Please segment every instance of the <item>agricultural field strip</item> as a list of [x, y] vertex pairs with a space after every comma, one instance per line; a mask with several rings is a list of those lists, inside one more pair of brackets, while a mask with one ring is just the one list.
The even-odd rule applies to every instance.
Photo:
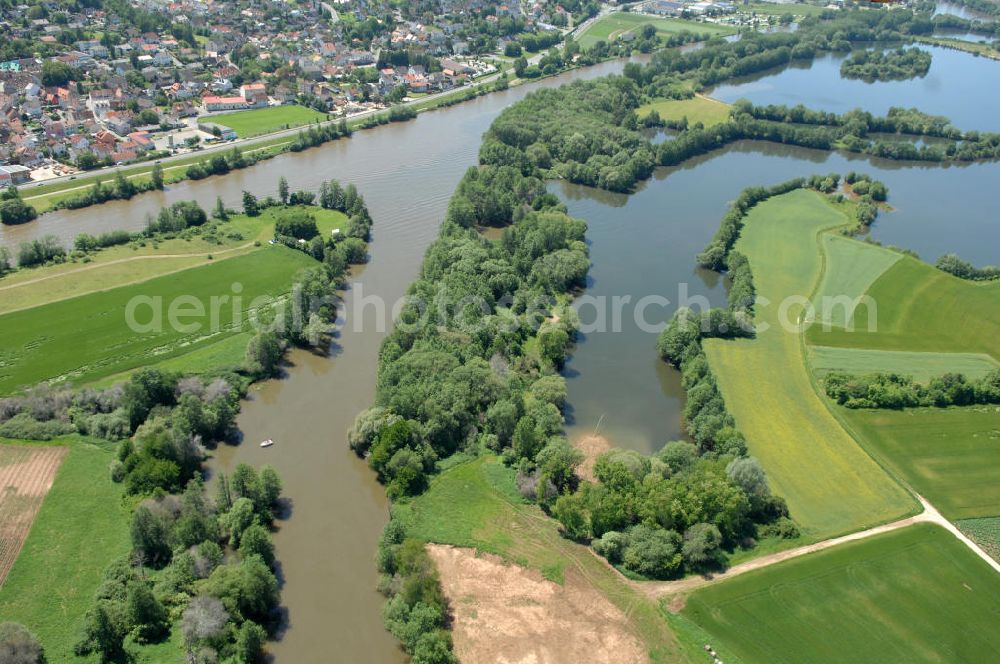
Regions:
[[66, 447], [46, 446], [0, 445], [0, 585], [1, 587], [15, 561], [30, 531], [33, 522], [67, 452]]
[[772, 300], [772, 307], [758, 307], [757, 320], [771, 326], [751, 340], [706, 340], [705, 349], [721, 390], [747, 440], [750, 453], [762, 460], [774, 491], [786, 499], [793, 516], [811, 539], [826, 539], [897, 520], [917, 511], [917, 501], [885, 472], [832, 415], [816, 393], [805, 360], [800, 335], [782, 329], [777, 305], [785, 296], [798, 293], [806, 300], [822, 277], [818, 244], [820, 232], [846, 224], [844, 214], [811, 191], [796, 191], [760, 204], [750, 214], [737, 248], [750, 258], [759, 294]]
[[922, 523], [790, 561], [782, 565], [750, 573], [726, 583], [702, 588], [683, 598], [682, 616], [706, 630], [722, 645], [734, 646], [739, 657], [747, 661], [793, 664], [840, 664], [844, 662], [884, 662], [969, 663], [994, 661], [988, 654], [1000, 651], [1000, 637], [995, 618], [1000, 608], [1000, 578], [992, 567], [983, 564], [936, 524]]
[[930, 502], [918, 495], [923, 511], [917, 515], [846, 535], [809, 544], [803, 546], [754, 559], [734, 566], [713, 576], [695, 576], [673, 581], [649, 581], [643, 582], [633, 581], [634, 586], [655, 598], [686, 592], [714, 583], [721, 582], [751, 571], [764, 568], [784, 561], [827, 549], [849, 542], [861, 540], [880, 534], [893, 531], [919, 523], [933, 523], [945, 529], [960, 541], [995, 570], [1000, 573], [1000, 564], [938, 512]]
[[[216, 251], [204, 251], [182, 254], [155, 254], [136, 256], [99, 263], [94, 263], [65, 272], [56, 273], [0, 287], [0, 291], [11, 290], [51, 280], [70, 276], [85, 272], [136, 261], [160, 259], [174, 259], [203, 257], [210, 254], [214, 257], [224, 256], [228, 259], [228, 254], [254, 247], [254, 241], [238, 246]], [[150, 277], [143, 277], [133, 281], [126, 281], [116, 284], [113, 288], [130, 285], [190, 268], [192, 266], [183, 266], [175, 270], [156, 274]], [[33, 308], [40, 305], [36, 304], [31, 306], [3, 311], [2, 314]], [[88, 293], [98, 292], [111, 289], [99, 289]], [[45, 303], [55, 302], [60, 300], [51, 300]]]
[[843, 327], [852, 317], [855, 303], [867, 293], [874, 282], [902, 257], [900, 253], [831, 233], [821, 235], [821, 247], [826, 259], [824, 272], [813, 300], [820, 322]]
[[834, 371], [856, 374], [879, 372], [889, 372], [912, 376], [919, 382], [927, 382], [930, 378], [951, 372], [961, 373], [972, 379], [980, 378], [1000, 366], [998, 362], [990, 356], [982, 353], [955, 353], [920, 351], [899, 351], [840, 347], [808, 346], [810, 364], [815, 374], [820, 377]]
[[[251, 307], [256, 296], [275, 298], [272, 303], [286, 296], [295, 272], [314, 263], [313, 259], [298, 251], [281, 247], [270, 247], [254, 253], [180, 272], [181, 277], [161, 276], [142, 283], [76, 297], [1, 316], [0, 321], [11, 326], [17, 334], [6, 336], [2, 347], [5, 375], [0, 375], [0, 383], [6, 390], [41, 381], [83, 376], [92, 379], [126, 370], [144, 357], [166, 357], [184, 347], [203, 345], [206, 341], [238, 331], [231, 320], [236, 314], [231, 306], [220, 306], [217, 328], [205, 330], [203, 323], [193, 333], [183, 333], [166, 326], [153, 334], [131, 335], [129, 342], [121, 334], [124, 327], [123, 303], [138, 295], [146, 298], [159, 296], [169, 303], [171, 297], [179, 295], [197, 295], [205, 307], [207, 296], [227, 296], [229, 283], [238, 281], [246, 288], [239, 313], [242, 327], [247, 325], [256, 310]], [[88, 335], [88, 345], [59, 344], [62, 339], [82, 333]], [[53, 315], [58, 321], [78, 321], [77, 329], [49, 325]], [[253, 260], [251, 271], [244, 263]]]

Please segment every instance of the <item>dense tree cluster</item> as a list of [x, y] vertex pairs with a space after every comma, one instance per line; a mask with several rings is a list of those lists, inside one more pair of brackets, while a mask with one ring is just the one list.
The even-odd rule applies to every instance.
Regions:
[[480, 151], [480, 161], [485, 164], [514, 166], [526, 174], [553, 174], [575, 182], [617, 191], [629, 191], [637, 181], [648, 178], [655, 164], [655, 153], [648, 140], [640, 135], [634, 110], [640, 103], [640, 91], [634, 81], [626, 76], [613, 76], [594, 81], [578, 81], [557, 89], [539, 90], [503, 112], [487, 133]]
[[901, 48], [885, 51], [878, 50], [874, 51], [863, 50], [854, 52], [851, 56], [842, 61], [840, 71], [842, 76], [846, 78], [862, 79], [869, 82], [879, 81], [900, 80], [926, 76], [931, 66], [932, 56], [930, 52], [916, 47], [910, 48]]
[[[797, 530], [787, 517], [785, 502], [770, 493], [763, 469], [755, 458], [730, 454], [702, 454], [694, 443], [673, 440], [650, 458], [631, 451], [613, 450], [601, 456], [594, 467], [597, 484], [584, 483], [576, 493], [565, 493], [556, 500], [552, 511], [569, 537], [591, 540], [595, 551], [625, 570], [646, 578], [673, 578], [687, 571], [706, 571], [724, 566], [728, 551], [751, 544], [755, 537], [778, 532], [776, 524], [787, 537], [797, 536]], [[767, 532], [754, 524], [770, 524]]]
[[[162, 641], [169, 636], [173, 616], [180, 616], [187, 657], [199, 661], [218, 658], [247, 664], [261, 661], [267, 632], [263, 625], [272, 625], [278, 601], [278, 584], [273, 568], [275, 560], [270, 528], [278, 507], [282, 484], [274, 470], [266, 465], [259, 472], [241, 463], [230, 477], [220, 476], [216, 500], [208, 499], [199, 475], [192, 478], [180, 494], [155, 493], [135, 507], [131, 527], [132, 552], [128, 559], [111, 564], [89, 610], [76, 650], [77, 654], [98, 653], [104, 661], [128, 661], [130, 645]], [[144, 573], [146, 566], [159, 571], [151, 577]]]
[[[553, 477], [561, 484], [571, 480], [555, 459], [565, 452], [565, 440], [553, 438], [562, 431], [562, 378], [553, 374], [564, 360], [576, 326], [570, 310], [556, 307], [557, 298], [581, 286], [589, 266], [584, 243], [585, 224], [567, 217], [540, 181], [508, 166], [485, 166], [469, 170], [453, 197], [440, 238], [428, 249], [419, 278], [411, 287], [399, 322], [381, 349], [376, 406], [360, 415], [348, 437], [353, 449], [368, 460], [395, 499], [421, 492], [426, 485], [426, 474], [434, 469], [435, 461], [481, 443], [519, 464], [523, 475], [547, 474], [543, 486]], [[491, 242], [474, 231], [477, 226], [510, 224], [499, 241]]]
[[979, 268], [968, 262], [963, 260], [954, 254], [946, 254], [938, 259], [936, 263], [936, 267], [957, 277], [973, 281], [987, 281], [996, 279], [1000, 279], [1000, 266], [989, 265]]
[[196, 201], [178, 201], [170, 206], [162, 208], [156, 218], [148, 217], [146, 221], [146, 235], [151, 236], [162, 233], [168, 233], [181, 231], [191, 227], [201, 226], [208, 220], [208, 216]]
[[907, 407], [932, 406], [942, 407], [1000, 403], [1000, 370], [994, 370], [981, 378], [973, 381], [958, 373], [950, 373], [930, 379], [926, 385], [917, 382], [910, 376], [893, 373], [874, 373], [857, 376], [839, 372], [831, 373], [824, 378], [825, 393], [840, 404], [850, 408], [884, 408], [899, 409]]
[[423, 541], [407, 538], [403, 522], [394, 517], [387, 525], [379, 541], [377, 560], [380, 577], [379, 590], [389, 598], [383, 610], [383, 619], [388, 630], [399, 639], [414, 664], [454, 664], [457, 660], [452, 651], [451, 635], [448, 631], [448, 607], [442, 591], [436, 566], [425, 550]]
[[29, 222], [37, 218], [37, 212], [34, 207], [26, 203], [21, 199], [19, 190], [12, 185], [0, 193], [0, 223], [7, 225], [15, 225]]
[[80, 233], [74, 240], [74, 249], [79, 252], [88, 253], [111, 247], [129, 243], [133, 238], [133, 234], [123, 230], [118, 230], [114, 231], [108, 231], [95, 236], [87, 233]]

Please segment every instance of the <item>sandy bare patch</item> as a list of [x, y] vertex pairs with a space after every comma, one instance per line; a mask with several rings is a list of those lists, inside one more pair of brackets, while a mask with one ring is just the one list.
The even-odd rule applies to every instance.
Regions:
[[0, 584], [1, 586], [21, 549], [45, 496], [51, 487], [56, 473], [67, 451], [65, 447], [20, 446], [0, 445]]
[[611, 449], [610, 441], [605, 437], [597, 434], [593, 434], [576, 439], [572, 444], [584, 454], [584, 459], [577, 469], [577, 473], [580, 478], [592, 482], [596, 482], [593, 472], [595, 462], [601, 454]]
[[471, 549], [432, 544], [427, 547], [440, 572], [443, 589], [454, 615], [453, 635], [456, 655], [463, 664], [567, 664], [634, 663], [647, 662], [648, 658], [642, 644], [628, 627], [626, 616], [571, 568], [566, 570], [564, 586], [545, 580], [538, 572], [505, 563], [497, 556], [478, 555]]

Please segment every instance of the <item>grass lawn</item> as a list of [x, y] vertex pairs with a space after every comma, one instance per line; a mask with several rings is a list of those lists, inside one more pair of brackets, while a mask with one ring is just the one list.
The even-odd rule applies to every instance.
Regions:
[[737, 30], [728, 26], [677, 19], [661, 18], [647, 15], [619, 12], [614, 12], [599, 19], [592, 24], [581, 34], [576, 39], [582, 48], [587, 49], [600, 40], [613, 41], [622, 33], [628, 31], [637, 31], [644, 25], [650, 24], [654, 26], [660, 35], [665, 35], [685, 31], [713, 36], [734, 34]]
[[27, 625], [41, 641], [50, 664], [79, 660], [72, 656], [72, 646], [78, 638], [83, 619], [108, 563], [129, 550], [128, 511], [121, 499], [121, 487], [111, 481], [108, 467], [114, 456], [111, 444], [98, 444], [73, 436], [54, 442], [67, 445], [70, 449], [41, 508], [19, 557], [0, 591], [0, 617]]
[[682, 100], [662, 100], [642, 105], [637, 109], [637, 113], [640, 118], [645, 117], [650, 111], [655, 110], [663, 120], [679, 121], [686, 116], [690, 124], [701, 121], [706, 128], [728, 120], [730, 105], [716, 100], [701, 96], [696, 96], [690, 99]]
[[904, 256], [881, 275], [866, 292], [877, 307], [877, 331], [868, 331], [869, 314], [867, 305], [860, 305], [854, 313], [854, 332], [838, 327], [825, 331], [817, 324], [808, 331], [808, 342], [814, 345], [892, 350], [984, 353], [1000, 360], [1000, 281], [981, 283], [962, 280], [911, 257]]
[[989, 555], [996, 560], [1000, 562], [1000, 517], [988, 517], [962, 520], [956, 522], [957, 527], [967, 536], [974, 541]]
[[229, 127], [235, 131], [239, 138], [246, 138], [327, 120], [327, 114], [305, 107], [297, 105], [284, 105], [210, 116], [205, 119], [211, 122]]
[[929, 501], [946, 517], [952, 520], [976, 517], [997, 516], [1000, 512], [1000, 484], [997, 480], [997, 469], [1000, 465], [1000, 410], [995, 405], [957, 408], [925, 408], [897, 410], [854, 410], [838, 407], [837, 411], [854, 430], [875, 455]]
[[[264, 302], [253, 302], [256, 297], [280, 297], [289, 291], [294, 276], [302, 268], [317, 264], [304, 253], [284, 247], [266, 245], [256, 252], [123, 287], [94, 293], [0, 316], [0, 328], [7, 331], [0, 344], [0, 394], [40, 382], [65, 379], [83, 383], [187, 353], [249, 329], [248, 315], [252, 307], [267, 306]], [[132, 331], [126, 323], [126, 305], [134, 298], [143, 298], [146, 303], [135, 309], [135, 321], [148, 325], [153, 319], [152, 309], [161, 312], [160, 329], [147, 332]], [[239, 302], [219, 301], [216, 324], [212, 324], [212, 297], [232, 296], [233, 284], [242, 285]], [[176, 307], [180, 326], [171, 325], [170, 307]], [[199, 307], [203, 308], [199, 315], [191, 315]], [[173, 329], [191, 325], [190, 330]]]
[[410, 534], [426, 541], [473, 548], [498, 555], [517, 564], [541, 571], [547, 578], [559, 580], [565, 568], [574, 567], [607, 598], [626, 613], [635, 633], [648, 647], [654, 662], [677, 662], [682, 651], [692, 651], [692, 647], [679, 644], [669, 628], [657, 604], [632, 588], [616, 573], [583, 546], [565, 539], [559, 535], [556, 521], [544, 515], [538, 507], [524, 502], [517, 493], [514, 481], [514, 471], [502, 465], [497, 457], [489, 456], [452, 467], [433, 479], [429, 490], [406, 505], [397, 507], [409, 524]]
[[922, 524], [812, 554], [699, 589], [690, 596], [682, 615], [705, 629], [748, 662], [815, 664], [854, 662], [936, 662], [954, 664], [992, 661], [1000, 648], [1000, 630], [996, 618], [1000, 610], [1000, 576], [950, 534], [935, 525]]
[[[207, 237], [201, 234], [162, 240], [142, 240], [95, 252], [88, 263], [78, 261], [14, 271], [0, 280], [0, 314], [139, 282], [205, 264], [209, 254], [217, 261], [231, 258], [255, 251], [254, 241], [264, 243], [273, 237], [276, 218], [286, 208], [266, 208], [259, 217], [232, 216], [229, 221], [218, 225], [218, 230]], [[300, 206], [316, 217], [318, 229], [325, 236], [329, 236], [332, 229], [345, 227], [347, 220], [343, 213], [314, 206]]]
[[815, 390], [805, 359], [801, 334], [788, 332], [779, 324], [782, 317], [794, 325], [800, 315], [794, 307], [783, 316], [779, 305], [786, 296], [809, 297], [822, 277], [822, 262], [817, 245], [821, 231], [845, 224], [848, 219], [816, 192], [798, 190], [762, 203], [750, 212], [737, 248], [749, 257], [758, 294], [771, 300], [770, 306], [758, 306], [756, 317], [759, 332], [755, 340], [706, 340], [705, 348], [727, 404], [748, 441], [750, 453], [762, 460], [774, 492], [786, 498], [792, 516], [810, 539], [822, 539], [902, 517], [916, 509], [916, 502], [844, 431]]
[[951, 372], [961, 373], [970, 378], [980, 378], [1000, 365], [986, 354], [892, 351], [813, 346], [808, 348], [809, 362], [815, 375], [822, 377], [835, 370], [853, 374], [864, 374], [876, 372], [889, 372], [912, 376], [917, 382], [926, 383], [929, 379]]

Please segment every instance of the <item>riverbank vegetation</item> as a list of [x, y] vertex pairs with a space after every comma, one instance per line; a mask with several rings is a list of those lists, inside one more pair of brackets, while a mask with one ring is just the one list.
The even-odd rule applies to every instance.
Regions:
[[[228, 278], [282, 280], [276, 272], [260, 269], [268, 256], [306, 266], [290, 296], [254, 309], [268, 326], [245, 341], [245, 358], [235, 366], [208, 366], [200, 376], [152, 368], [148, 358], [124, 381], [103, 389], [52, 388], [44, 383], [0, 402], [0, 436], [47, 441], [74, 432], [117, 446], [110, 468], [100, 472], [132, 512], [107, 528], [106, 536], [128, 530], [132, 547], [119, 536], [81, 559], [90, 566], [80, 574], [84, 582], [61, 617], [58, 631], [40, 617], [37, 587], [25, 588], [21, 574], [31, 577], [34, 560], [14, 569], [14, 582], [0, 591], [0, 603], [12, 605], [30, 628], [35, 623], [63, 659], [92, 655], [104, 661], [175, 661], [184, 660], [257, 662], [262, 659], [264, 645], [276, 626], [279, 592], [271, 528], [282, 509], [280, 480], [273, 469], [237, 466], [231, 477], [219, 476], [214, 500], [207, 496], [202, 480], [206, 448], [233, 438], [239, 400], [252, 381], [276, 374], [287, 344], [317, 343], [335, 316], [335, 292], [342, 284], [349, 264], [364, 261], [372, 221], [357, 189], [324, 182], [319, 194], [291, 191], [279, 185], [280, 200], [245, 198], [247, 218], [275, 209], [275, 243], [295, 245], [295, 249], [275, 246], [255, 252], [252, 269], [236, 270]], [[110, 312], [104, 329], [79, 332], [86, 338], [118, 343], [126, 321], [119, 318], [131, 291], [123, 287], [51, 304], [46, 307], [72, 306], [104, 297]], [[169, 207], [146, 230], [156, 239], [205, 224], [208, 216], [194, 203]], [[162, 287], [163, 297], [193, 293], [199, 284], [226, 283], [226, 275], [202, 275], [200, 267], [167, 278], [181, 289]], [[308, 211], [315, 200], [315, 210], [334, 211], [344, 219], [344, 233], [321, 238], [315, 217]], [[58, 501], [44, 503], [40, 537], [52, 545], [49, 522], [70, 518], [72, 510]], [[114, 373], [114, 361], [96, 345], [78, 379], [92, 372]], [[278, 231], [307, 226], [310, 232], [292, 242]], [[80, 497], [78, 479], [59, 477], [69, 492]], [[157, 279], [141, 283], [142, 297], [157, 291]], [[71, 446], [70, 459], [85, 442], [73, 438], [57, 440]], [[6, 390], [47, 377], [41, 375], [16, 379]], [[93, 568], [107, 563], [114, 558], [99, 584]], [[44, 306], [6, 316], [37, 316]], [[47, 362], [62, 350], [55, 345], [47, 350]], [[90, 247], [104, 243], [89, 237], [79, 244]], [[218, 220], [227, 221], [231, 212], [219, 207]], [[58, 320], [83, 320], [94, 315], [89, 313]], [[182, 326], [171, 319], [170, 329]]]
[[867, 82], [899, 80], [904, 80], [926, 76], [931, 66], [932, 56], [930, 52], [919, 48], [900, 48], [888, 51], [856, 51], [841, 63], [840, 74], [846, 78], [862, 79]]
[[946, 649], [950, 661], [977, 661], [983, 653], [1000, 649], [1000, 636], [988, 617], [997, 607], [996, 595], [1000, 590], [998, 575], [949, 533], [935, 525], [921, 524], [805, 556], [699, 589], [689, 596], [681, 615], [708, 631], [744, 661], [806, 661], [821, 664], [849, 661], [886, 661], [898, 657], [908, 661], [934, 661]]
[[944, 254], [935, 264], [937, 268], [963, 279], [974, 281], [986, 281], [1000, 279], [1000, 266], [991, 265], [978, 268], [954, 254]]

